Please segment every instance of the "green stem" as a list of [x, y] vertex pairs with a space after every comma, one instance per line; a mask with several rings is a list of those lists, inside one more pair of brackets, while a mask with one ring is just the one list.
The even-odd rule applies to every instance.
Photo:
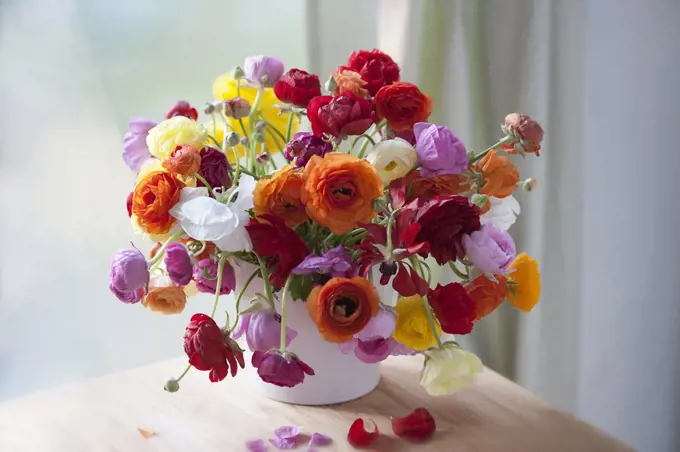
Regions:
[[249, 135], [245, 127], [245, 125], [242, 118], [239, 118], [238, 121], [240, 125], [240, 127], [244, 137], [249, 140]]
[[286, 322], [286, 303], [289, 286], [292, 280], [292, 274], [290, 274], [287, 279], [283, 289], [283, 292], [281, 298], [281, 313], [280, 311], [281, 319], [281, 326], [280, 347], [280, 351], [285, 354], [286, 348], [286, 329], [287, 331]]
[[197, 179], [203, 183], [210, 193], [216, 200], [217, 198], [217, 197], [211, 186], [208, 183], [197, 171], [194, 175]]
[[472, 164], [486, 156], [490, 151], [496, 148], [513, 141], [515, 137], [508, 135], [497, 142], [490, 147], [480, 153], [476, 155], [470, 159], [469, 164]]
[[396, 210], [390, 214], [387, 225], [386, 234], [387, 232], [386, 242], [388, 258], [391, 263], [392, 257], [393, 248], [392, 237], [392, 228], [395, 214]]
[[[261, 84], [258, 88], [257, 93], [252, 106], [251, 111], [248, 118], [250, 130], [253, 132], [255, 131], [255, 126], [254, 122], [256, 117], [258, 113], [259, 106], [264, 92], [264, 88]], [[249, 169], [254, 170], [256, 158], [255, 154], [255, 143], [249, 140], [250, 147], [251, 152], [250, 159], [251, 159]]]
[[469, 274], [465, 274], [463, 273], [458, 269], [453, 261], [449, 261], [449, 265], [452, 271], [460, 278], [464, 280], [468, 280], [469, 278]]
[[189, 364], [180, 375], [180, 376], [175, 379], [175, 381], [179, 383], [182, 379], [188, 372], [192, 367], [192, 366], [193, 365]]
[[236, 82], [236, 97], [240, 97], [240, 83], [242, 79], [237, 79]]
[[290, 142], [291, 138], [293, 121], [294, 119], [294, 114], [290, 111], [287, 126], [286, 139], [286, 143]]
[[363, 158], [369, 143], [372, 143], [375, 147], [375, 142], [370, 136], [366, 135], [361, 135], [366, 139], [362, 145], [357, 156], [360, 160], [361, 159]]
[[[436, 325], [429, 301], [427, 299], [427, 294], [422, 297], [424, 307], [429, 325], [434, 336], [438, 347], [442, 349], [442, 344], [441, 339], [438, 335]], [[415, 271], [422, 277], [418, 265], [418, 260], [413, 255], [409, 259]]]
[[163, 257], [165, 251], [169, 244], [175, 242], [178, 238], [182, 236], [182, 231], [180, 231], [171, 235], [163, 244], [156, 254], [154, 258], [149, 262], [150, 272], [155, 269], [157, 263], [159, 263]]
[[213, 303], [213, 307], [210, 315], [211, 319], [215, 315], [219, 299], [223, 277], [223, 272], [226, 261], [226, 255], [221, 255], [218, 262], [217, 277], [215, 293], [215, 298]]
[[269, 122], [260, 114], [259, 116], [260, 120], [264, 122], [268, 129], [272, 129], [270, 130], [275, 133], [283, 142], [284, 140], [284, 144], [291, 140], [286, 141], [286, 138], [281, 131], [279, 131], [274, 125]]
[[263, 259], [258, 256], [257, 257], [260, 267], [260, 272], [265, 285], [265, 289], [266, 297], [273, 309], [274, 304], [271, 284], [269, 280], [269, 272], [265, 264]]
[[220, 146], [220, 144], [213, 135], [208, 135], [208, 137], [213, 143], [214, 144], [218, 147]]
[[241, 289], [235, 301], [235, 307], [236, 317], [233, 325], [230, 329], [232, 332], [235, 328], [239, 318], [240, 304], [241, 300], [250, 284], [252, 281], [260, 271], [259, 267], [252, 273], [246, 281], [244, 285]]

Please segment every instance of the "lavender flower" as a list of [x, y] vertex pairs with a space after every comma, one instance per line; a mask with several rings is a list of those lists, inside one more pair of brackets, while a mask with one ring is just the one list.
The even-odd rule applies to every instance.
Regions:
[[[279, 348], [280, 344], [281, 323], [278, 316], [274, 312], [263, 310], [252, 313], [243, 314], [239, 316], [238, 322], [231, 335], [232, 339], [237, 339], [245, 334], [247, 346], [252, 351], [260, 350], [264, 352], [270, 349]], [[286, 346], [299, 334], [294, 330], [288, 327], [286, 329]]]
[[452, 131], [446, 127], [424, 122], [414, 124], [414, 132], [416, 139], [416, 150], [420, 163], [422, 164], [421, 175], [426, 178], [430, 178], [447, 174], [453, 174], [455, 175], [463, 173], [468, 167], [468, 159], [466, 149], [464, 145]]
[[345, 277], [352, 266], [350, 257], [346, 252], [343, 246], [340, 245], [329, 250], [321, 256], [311, 255], [307, 256], [299, 265], [292, 270], [292, 273], [298, 275], [308, 275], [314, 273], [327, 274], [333, 277]]
[[502, 274], [507, 273], [507, 269], [516, 256], [516, 251], [514, 242], [510, 234], [506, 231], [500, 230], [491, 223], [488, 223], [479, 230], [463, 236], [462, 243], [468, 258], [478, 269], [484, 272], [495, 274]]
[[116, 252], [111, 258], [110, 279], [109, 290], [120, 300], [127, 303], [135, 303], [141, 300], [145, 288], [149, 281], [149, 271], [147, 262], [143, 254], [138, 249], [127, 249]]
[[146, 118], [133, 118], [129, 123], [129, 129], [124, 136], [123, 149], [123, 159], [126, 165], [132, 170], [137, 173], [145, 162], [151, 157], [146, 142], [146, 138], [149, 131], [158, 124], [154, 121]]
[[[203, 259], [195, 266], [193, 275], [196, 285], [198, 291], [205, 293], [215, 294], [217, 289], [217, 278], [218, 264], [212, 259]], [[222, 274], [222, 282], [220, 290], [220, 295], [229, 294], [235, 287], [235, 276], [233, 268], [229, 264], [225, 264]]]
[[289, 161], [295, 160], [295, 166], [299, 168], [305, 167], [310, 158], [314, 155], [322, 157], [327, 153], [332, 151], [332, 147], [331, 143], [324, 141], [321, 137], [317, 136], [310, 132], [297, 132], [292, 139], [286, 146], [284, 153], [284, 157]]
[[[356, 357], [361, 361], [367, 363], [374, 363], [381, 362], [389, 356], [393, 354], [400, 344], [392, 338], [396, 325], [396, 317], [392, 312], [385, 310], [381, 310], [367, 325], [362, 331], [355, 335], [352, 341], [339, 345], [342, 352], [347, 354], [353, 351]], [[401, 350], [396, 350], [401, 354], [406, 354]]]
[[166, 248], [164, 262], [170, 278], [173, 283], [180, 286], [185, 286], [192, 280], [193, 265], [189, 254], [185, 246], [178, 242], [173, 242]]
[[245, 77], [252, 82], [267, 87], [272, 87], [282, 76], [284, 72], [284, 62], [276, 57], [260, 55], [246, 58], [244, 66]]

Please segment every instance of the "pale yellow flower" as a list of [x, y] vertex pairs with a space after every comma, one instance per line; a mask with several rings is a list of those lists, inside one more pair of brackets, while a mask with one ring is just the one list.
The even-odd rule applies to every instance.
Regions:
[[149, 151], [154, 157], [162, 160], [167, 159], [178, 146], [188, 144], [195, 146], [198, 150], [202, 148], [207, 138], [207, 134], [203, 126], [190, 119], [183, 116], [176, 116], [163, 121], [149, 131], [146, 140]]
[[426, 358], [420, 379], [420, 383], [430, 395], [437, 396], [449, 395], [460, 389], [467, 387], [473, 384], [478, 373], [482, 372], [483, 368], [481, 360], [474, 354], [464, 350], [454, 344], [446, 343], [443, 348], [431, 349], [425, 353]]
[[394, 180], [405, 176], [416, 166], [418, 158], [415, 150], [411, 144], [404, 140], [399, 138], [382, 141], [375, 146], [369, 153], [366, 158], [376, 169], [384, 184], [387, 185]]

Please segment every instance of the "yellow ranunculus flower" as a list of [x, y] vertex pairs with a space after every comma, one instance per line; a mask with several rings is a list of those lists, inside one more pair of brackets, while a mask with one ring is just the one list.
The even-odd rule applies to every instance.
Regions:
[[449, 395], [460, 389], [467, 387], [473, 384], [477, 374], [483, 371], [482, 361], [474, 354], [466, 351], [451, 343], [446, 343], [443, 348], [435, 348], [425, 352], [426, 358], [420, 379], [420, 383], [430, 395], [437, 396]]
[[511, 289], [507, 299], [517, 308], [526, 312], [530, 311], [539, 301], [541, 289], [540, 276], [537, 261], [525, 253], [520, 253], [515, 259], [509, 267], [509, 272], [507, 276], [510, 282]]
[[207, 136], [206, 132], [203, 126], [190, 119], [183, 116], [176, 116], [163, 121], [151, 129], [147, 135], [146, 142], [151, 155], [162, 160], [167, 159], [179, 145], [191, 144], [200, 150], [206, 140]]
[[[394, 309], [397, 314], [395, 331], [393, 336], [396, 341], [412, 349], [421, 351], [433, 346], [436, 344], [436, 339], [428, 321], [423, 299], [420, 295], [415, 295], [410, 297], [400, 297]], [[441, 335], [441, 328], [435, 319], [437, 334]]]
[[[265, 88], [258, 107], [259, 111], [267, 122], [279, 131], [285, 138], [290, 113], [280, 114], [280, 110], [275, 105], [283, 103], [275, 96], [273, 88]], [[213, 85], [213, 96], [219, 100], [227, 100], [237, 97], [237, 81], [228, 73], [218, 76]], [[274, 132], [266, 131], [266, 148], [269, 153], [279, 152], [280, 147], [284, 147], [286, 143]], [[242, 82], [240, 89], [240, 97], [248, 101], [252, 108], [257, 92], [257, 88], [244, 86]], [[228, 118], [229, 126], [242, 136], [241, 128], [238, 119]], [[291, 137], [299, 128], [299, 119], [294, 116], [291, 132]], [[249, 135], [251, 134], [251, 128], [247, 117], [241, 119]], [[223, 126], [220, 131], [215, 131], [221, 136], [215, 137], [221, 144], [224, 131]], [[245, 151], [241, 145], [238, 145], [239, 155], [244, 155]], [[212, 131], [211, 122], [205, 125], [211, 133]], [[229, 152], [229, 157], [233, 160], [233, 154]]]

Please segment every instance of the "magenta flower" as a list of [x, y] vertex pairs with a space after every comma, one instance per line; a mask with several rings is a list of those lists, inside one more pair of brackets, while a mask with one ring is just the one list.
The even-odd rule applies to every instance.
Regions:
[[[199, 175], [204, 178], [211, 188], [228, 187], [232, 184], [229, 174], [230, 165], [225, 154], [220, 150], [210, 147], [205, 147], [200, 151], [201, 160], [200, 167], [198, 171]], [[205, 186], [200, 179], [196, 181], [199, 187]]]
[[191, 281], [193, 272], [193, 265], [189, 254], [185, 246], [178, 242], [172, 242], [166, 249], [164, 259], [165, 266], [169, 276], [173, 283], [180, 286], [185, 286]]
[[143, 254], [138, 249], [125, 249], [114, 253], [111, 259], [109, 290], [120, 300], [126, 303], [134, 303], [139, 302], [149, 281], [149, 270], [147, 262]]
[[[215, 294], [217, 287], [217, 276], [218, 264], [212, 259], [202, 259], [194, 268], [193, 278], [196, 282], [196, 285], [199, 292]], [[236, 286], [234, 270], [229, 264], [225, 264], [222, 274], [222, 282], [220, 290], [220, 295], [229, 294]]]
[[264, 352], [258, 350], [253, 353], [252, 360], [252, 366], [258, 369], [258, 374], [263, 381], [282, 387], [293, 387], [303, 382], [306, 375], [315, 376], [314, 370], [295, 355], [291, 353], [274, 350]]
[[314, 155], [322, 157], [327, 153], [332, 151], [332, 145], [328, 142], [310, 132], [297, 132], [286, 146], [284, 152], [284, 157], [289, 161], [294, 161], [295, 166], [299, 168], [305, 167], [310, 158]]
[[298, 275], [308, 275], [314, 273], [318, 273], [335, 277], [346, 277], [348, 272], [352, 266], [351, 259], [342, 245], [340, 245], [329, 250], [321, 256], [311, 255], [307, 256], [299, 265], [292, 270], [292, 273]]
[[266, 87], [272, 87], [282, 76], [284, 72], [284, 62], [277, 57], [260, 55], [261, 56], [255, 56], [247, 57], [244, 64], [245, 77], [253, 83], [262, 85]]
[[182, 116], [186, 117], [195, 121], [198, 119], [198, 115], [197, 110], [190, 105], [187, 101], [179, 100], [172, 107], [165, 115], [166, 120], [176, 116]]
[[451, 130], [446, 127], [424, 122], [414, 124], [414, 132], [416, 140], [416, 151], [420, 162], [422, 166], [421, 171], [421, 175], [426, 178], [430, 178], [447, 174], [452, 174], [457, 175], [466, 171], [469, 162], [465, 146]]
[[145, 118], [134, 118], [129, 121], [128, 132], [125, 133], [124, 138], [122, 155], [125, 163], [130, 169], [137, 173], [145, 162], [151, 158], [146, 142], [146, 138], [150, 129], [158, 125], [155, 121]]
[[361, 361], [367, 363], [376, 363], [382, 361], [392, 354], [398, 343], [392, 338], [396, 325], [396, 317], [391, 311], [381, 310], [376, 316], [372, 318], [364, 329], [354, 336], [354, 338], [349, 342], [338, 345], [343, 353], [347, 354], [353, 351], [356, 357]]
[[499, 229], [489, 222], [480, 229], [462, 237], [462, 244], [469, 260], [480, 270], [487, 273], [498, 274], [506, 274], [508, 267], [516, 257], [516, 251], [514, 242], [510, 234], [506, 231]]
[[[232, 333], [232, 338], [237, 339], [245, 334], [247, 346], [252, 351], [266, 351], [280, 347], [281, 322], [279, 317], [275, 312], [264, 310], [243, 314], [239, 316], [238, 322]], [[286, 327], [286, 346], [299, 334], [291, 328]]]

